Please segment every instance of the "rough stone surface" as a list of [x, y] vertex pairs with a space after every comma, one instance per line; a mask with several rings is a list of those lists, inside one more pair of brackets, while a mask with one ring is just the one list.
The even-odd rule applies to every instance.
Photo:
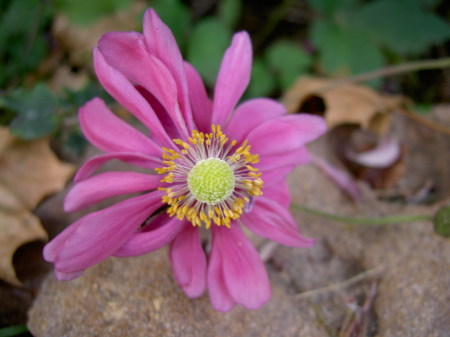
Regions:
[[[450, 281], [450, 241], [434, 235], [430, 222], [422, 222], [380, 227], [360, 227], [337, 223], [292, 209], [304, 234], [318, 239], [316, 246], [310, 249], [299, 249], [276, 246], [267, 264], [273, 288], [273, 297], [270, 303], [255, 312], [238, 307], [226, 314], [216, 312], [211, 308], [207, 294], [196, 300], [186, 298], [173, 280], [165, 249], [142, 257], [126, 259], [109, 259], [88, 271], [79, 279], [68, 282], [57, 282], [52, 275], [48, 276], [34, 305], [29, 313], [29, 328], [35, 337], [117, 336], [298, 336], [306, 337], [349, 336], [348, 319], [354, 317], [355, 310], [362, 310], [372, 288], [373, 302], [366, 306], [364, 331], [355, 336], [402, 337], [450, 337], [450, 296], [448, 288]], [[313, 167], [302, 167], [294, 172], [289, 179], [294, 204], [300, 203], [337, 214], [373, 216], [400, 213], [428, 214], [437, 208], [417, 207], [396, 207], [378, 202], [363, 185], [366, 202], [356, 205], [345, 198], [330, 181]], [[375, 268], [379, 271], [351, 284], [327, 289], [329, 285], [338, 284], [360, 273]], [[325, 289], [318, 293], [310, 293], [316, 289]], [[266, 242], [256, 241], [260, 247]]]

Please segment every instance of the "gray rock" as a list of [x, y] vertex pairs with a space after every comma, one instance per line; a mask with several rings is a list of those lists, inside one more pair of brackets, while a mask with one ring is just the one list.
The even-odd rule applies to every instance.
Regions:
[[[304, 235], [318, 239], [316, 246], [310, 249], [299, 249], [277, 246], [267, 263], [273, 289], [273, 297], [270, 303], [255, 312], [238, 307], [226, 314], [216, 312], [211, 308], [207, 294], [196, 300], [188, 299], [174, 282], [165, 250], [140, 257], [127, 259], [111, 258], [86, 272], [82, 278], [68, 282], [59, 282], [51, 275], [47, 278], [29, 314], [29, 329], [37, 337], [114, 336], [289, 336], [297, 337], [350, 336], [349, 331], [358, 326], [358, 336], [401, 337], [448, 337], [450, 329], [449, 295], [450, 273], [450, 241], [434, 235], [431, 224], [424, 222], [381, 227], [358, 227], [334, 222], [293, 210]], [[323, 175], [311, 167], [304, 167], [295, 171], [290, 178], [294, 203], [304, 204], [338, 214], [371, 216], [401, 213], [415, 213], [428, 214], [434, 210], [423, 207], [398, 208], [377, 202], [367, 190], [364, 204], [356, 205], [347, 200]], [[377, 272], [349, 285], [340, 285], [343, 281], [375, 267]], [[317, 293], [312, 293], [316, 289], [323, 289]]]

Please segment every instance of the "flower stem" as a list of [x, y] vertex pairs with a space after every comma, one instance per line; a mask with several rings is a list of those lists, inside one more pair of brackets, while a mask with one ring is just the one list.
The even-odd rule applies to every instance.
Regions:
[[325, 212], [312, 208], [302, 205], [296, 204], [292, 204], [292, 207], [299, 210], [326, 218], [336, 221], [345, 223], [365, 226], [369, 226], [386, 225], [403, 223], [419, 221], [431, 221], [434, 219], [430, 216], [424, 215], [396, 215], [373, 218], [352, 217], [346, 216], [337, 215]]

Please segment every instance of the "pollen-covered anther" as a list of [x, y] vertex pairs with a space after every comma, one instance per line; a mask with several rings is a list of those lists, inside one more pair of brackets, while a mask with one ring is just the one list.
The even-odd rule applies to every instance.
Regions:
[[167, 213], [181, 220], [185, 219], [195, 226], [204, 225], [208, 230], [213, 222], [218, 226], [230, 227], [233, 220], [238, 219], [244, 212], [245, 205], [250, 202], [251, 198], [262, 195], [263, 180], [261, 178], [262, 173], [252, 165], [258, 163], [259, 155], [250, 153], [251, 147], [246, 140], [239, 145], [236, 140], [231, 140], [223, 133], [220, 125], [211, 125], [211, 133], [205, 133], [194, 130], [186, 142], [180, 139], [173, 139], [174, 149], [164, 148], [162, 156], [164, 167], [155, 169], [157, 173], [166, 175], [160, 180], [169, 186], [159, 189], [166, 192], [161, 200], [168, 205]]

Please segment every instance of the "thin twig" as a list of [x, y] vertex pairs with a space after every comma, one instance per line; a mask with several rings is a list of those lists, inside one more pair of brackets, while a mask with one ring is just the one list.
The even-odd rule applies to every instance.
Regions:
[[319, 91], [327, 91], [341, 85], [351, 84], [355, 83], [364, 82], [376, 79], [383, 77], [424, 70], [450, 68], [450, 57], [445, 58], [417, 61], [386, 67], [376, 70], [340, 79], [333, 80], [330, 84], [320, 89]]
[[297, 299], [303, 299], [312, 297], [321, 294], [333, 291], [338, 291], [349, 286], [376, 275], [380, 273], [386, 266], [382, 265], [377, 267], [376, 267], [361, 273], [342, 282], [332, 284], [328, 286], [321, 288], [308, 291], [293, 296]]
[[446, 127], [445, 126], [432, 121], [414, 113], [406, 109], [399, 109], [400, 112], [409, 118], [420, 124], [421, 124], [435, 131], [446, 134], [446, 135], [450, 135], [450, 128]]

